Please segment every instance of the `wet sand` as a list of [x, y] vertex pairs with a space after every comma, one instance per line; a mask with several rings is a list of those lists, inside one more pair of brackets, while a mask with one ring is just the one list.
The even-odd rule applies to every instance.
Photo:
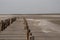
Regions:
[[[13, 34], [21, 34], [21, 31], [23, 33], [24, 30], [22, 26], [25, 26], [23, 25], [24, 20], [22, 20], [23, 17], [25, 17], [27, 21], [30, 29], [31, 29], [31, 31], [34, 37], [35, 37], [35, 40], [60, 40], [60, 15], [12, 15], [12, 16], [16, 16], [17, 18], [19, 18], [18, 20], [16, 20], [16, 22], [15, 22], [6, 29], [2, 33], [0, 33], [0, 35], [2, 35], [2, 34], [6, 34], [6, 35], [9, 34], [9, 35], [12, 34], [13, 35]], [[18, 36], [14, 37], [14, 36], [9, 36], [14, 38], [21, 38], [21, 37]], [[7, 39], [7, 40], [10, 40], [7, 38], [7, 36], [5, 37], [6, 39], [3, 40], [6, 40]], [[0, 36], [1, 40], [4, 36]], [[19, 30], [19, 29], [23, 29], [23, 30]], [[22, 40], [22, 39], [18, 39], [18, 40]], [[7, 15], [5, 15], [6, 17]], [[10, 14], [9, 16], [11, 16]], [[20, 31], [19, 33], [18, 31]], [[24, 38], [23, 36], [22, 38]], [[13, 40], [12, 38], [11, 40]], [[25, 33], [26, 31], [24, 32]], [[15, 32], [18, 32], [18, 33]], [[19, 26], [17, 27], [17, 26]], [[9, 32], [11, 32], [9, 33]], [[21, 25], [20, 25], [21, 24]], [[9, 30], [9, 31], [8, 30]], [[17, 40], [17, 39], [16, 39]], [[23, 39], [24, 40], [24, 39]]]

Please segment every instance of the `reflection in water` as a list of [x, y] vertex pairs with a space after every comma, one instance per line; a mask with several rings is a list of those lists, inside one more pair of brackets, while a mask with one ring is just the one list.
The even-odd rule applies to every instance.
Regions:
[[32, 25], [41, 29], [41, 31], [46, 33], [53, 32], [59, 32], [60, 34], [60, 25], [55, 24], [49, 21], [50, 20], [42, 19], [27, 19], [28, 22]]

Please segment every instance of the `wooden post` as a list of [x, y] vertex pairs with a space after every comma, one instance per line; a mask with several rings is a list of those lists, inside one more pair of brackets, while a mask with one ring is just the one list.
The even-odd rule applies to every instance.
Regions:
[[23, 28], [26, 28], [27, 32], [27, 40], [29, 40], [29, 36], [30, 30], [28, 26], [28, 24], [25, 18], [23, 18], [24, 20], [25, 27]]
[[24, 28], [28, 30], [29, 28], [28, 29], [28, 24], [25, 18], [23, 18], [24, 20], [25, 27]]
[[29, 30], [27, 30], [27, 40], [29, 40]]

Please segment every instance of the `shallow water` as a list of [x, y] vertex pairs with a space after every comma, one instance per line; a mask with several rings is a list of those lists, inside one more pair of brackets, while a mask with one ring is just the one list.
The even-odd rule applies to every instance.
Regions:
[[[28, 23], [32, 25], [33, 26], [40, 28], [42, 32], [48, 33], [52, 32], [56, 32], [60, 33], [60, 25], [58, 25], [52, 22], [49, 21], [51, 20], [43, 19], [27, 19]], [[57, 22], [57, 21], [56, 20], [56, 22]]]

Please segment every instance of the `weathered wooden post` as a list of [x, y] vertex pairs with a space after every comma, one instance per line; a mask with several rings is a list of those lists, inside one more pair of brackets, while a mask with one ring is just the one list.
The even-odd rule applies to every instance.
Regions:
[[4, 25], [3, 20], [1, 20], [2, 26], [1, 27], [1, 31], [5, 30], [4, 29]]
[[2, 21], [0, 21], [0, 33], [2, 29]]
[[29, 40], [30, 30], [29, 28], [27, 31], [27, 40]]
[[33, 37], [32, 33], [30, 33], [30, 38], [29, 36], [30, 40], [34, 40], [34, 35]]
[[23, 28], [28, 30], [29, 28], [28, 29], [28, 24], [25, 18], [23, 16], [25, 27]]
[[25, 27], [23, 28], [27, 30], [27, 40], [29, 40], [29, 36], [30, 30], [28, 26], [28, 24], [25, 18], [23, 18], [24, 20]]

